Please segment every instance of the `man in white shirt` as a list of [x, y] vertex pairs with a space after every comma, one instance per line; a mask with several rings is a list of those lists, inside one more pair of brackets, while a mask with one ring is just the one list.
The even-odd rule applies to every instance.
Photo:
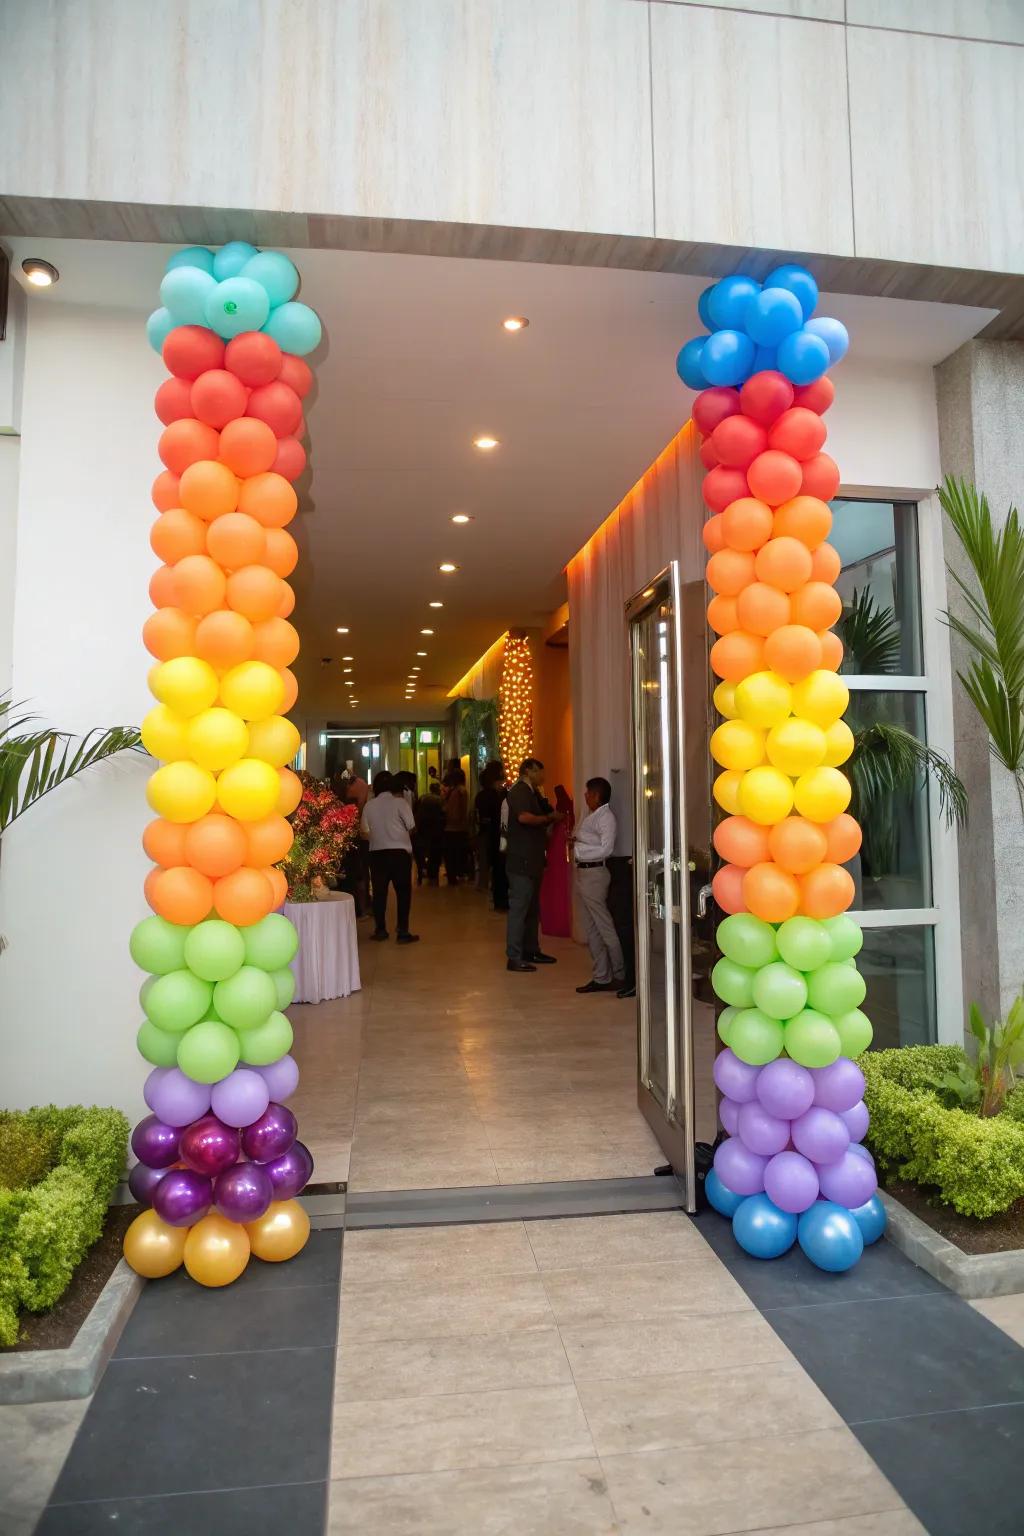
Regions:
[[397, 905], [397, 943], [412, 944], [420, 937], [409, 932], [409, 916], [411, 903], [412, 849], [411, 835], [415, 828], [413, 813], [404, 795], [402, 784], [385, 771], [374, 776], [374, 795], [363, 807], [361, 830], [369, 842], [369, 856], [375, 929], [372, 935], [374, 942], [388, 939], [387, 916], [388, 885], [394, 885]]
[[576, 989], [580, 994], [614, 991], [621, 985], [624, 974], [623, 952], [607, 903], [610, 876], [607, 861], [614, 851], [617, 830], [616, 819], [610, 807], [611, 786], [607, 779], [596, 777], [586, 781], [585, 798], [589, 813], [577, 827], [573, 843], [577, 891], [583, 912], [594, 973], [590, 982]]

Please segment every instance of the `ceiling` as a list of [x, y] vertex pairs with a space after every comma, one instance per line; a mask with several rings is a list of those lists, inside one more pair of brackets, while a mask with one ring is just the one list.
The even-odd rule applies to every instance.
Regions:
[[[506, 627], [540, 625], [564, 598], [563, 567], [687, 418], [691, 396], [676, 379], [673, 357], [692, 332], [701, 279], [671, 274], [364, 252], [304, 250], [291, 252], [303, 275], [302, 297], [319, 311], [326, 331], [308, 409], [310, 464], [294, 530], [304, 556], [294, 578], [303, 651], [298, 664], [303, 712], [309, 719], [425, 720], [440, 717], [447, 691]], [[149, 313], [171, 246], [20, 239], [11, 242], [16, 272], [24, 255], [44, 256], [60, 268], [61, 282], [32, 302], [110, 305]], [[994, 312], [960, 306], [832, 295], [821, 306], [850, 324], [860, 356], [934, 363], [981, 329]], [[414, 703], [404, 700], [406, 678], [414, 664], [423, 668]], [[510, 336], [500, 323], [508, 315], [527, 315], [530, 327]], [[474, 448], [472, 439], [487, 432], [501, 441], [490, 454]], [[341, 665], [352, 665], [355, 688], [346, 689]], [[452, 575], [438, 572], [442, 560], [460, 566]], [[471, 523], [453, 526], [454, 513], [469, 514]]]

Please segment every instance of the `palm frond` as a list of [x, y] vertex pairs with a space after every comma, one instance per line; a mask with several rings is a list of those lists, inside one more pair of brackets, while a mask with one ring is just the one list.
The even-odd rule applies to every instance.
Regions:
[[851, 603], [845, 610], [837, 627], [845, 649], [844, 670], [854, 673], [871, 675], [897, 671], [900, 657], [900, 631], [892, 607], [879, 605], [867, 589], [859, 591], [855, 588]]
[[460, 753], [474, 754], [482, 744], [488, 749], [495, 747], [497, 738], [498, 702], [496, 698], [477, 699], [470, 697], [459, 698], [458, 728]]
[[912, 795], [923, 781], [930, 779], [936, 786], [940, 810], [948, 826], [962, 827], [966, 821], [968, 800], [966, 788], [943, 753], [927, 745], [902, 727], [879, 721], [854, 733], [854, 750], [846, 766], [858, 807], [862, 809]]
[[0, 698], [0, 833], [43, 796], [71, 778], [119, 752], [140, 747], [140, 734], [134, 727], [97, 728], [80, 739], [50, 728], [34, 729], [36, 716], [12, 713], [17, 707], [5, 696]]

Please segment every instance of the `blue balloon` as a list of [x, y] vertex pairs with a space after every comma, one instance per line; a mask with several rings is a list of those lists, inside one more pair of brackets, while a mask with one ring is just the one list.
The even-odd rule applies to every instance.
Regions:
[[860, 1227], [848, 1209], [833, 1202], [819, 1200], [800, 1216], [798, 1224], [798, 1242], [806, 1257], [821, 1270], [840, 1274], [854, 1266], [863, 1253], [864, 1241]]
[[818, 300], [819, 289], [815, 279], [808, 270], [797, 264], [784, 264], [769, 274], [765, 281], [764, 287], [777, 287], [787, 289], [795, 295], [800, 303], [804, 321], [812, 315]]
[[724, 1216], [731, 1219], [745, 1199], [727, 1188], [713, 1167], [708, 1172], [705, 1179], [705, 1190], [710, 1206]]
[[761, 285], [751, 278], [738, 274], [723, 278], [711, 288], [707, 306], [716, 329], [740, 330], [744, 327], [747, 306], [760, 290]]
[[702, 322], [708, 331], [715, 329], [714, 323], [710, 313], [709, 300], [715, 285], [711, 284], [703, 290], [698, 300], [698, 314]]
[[746, 309], [745, 327], [749, 336], [758, 346], [775, 347], [787, 336], [800, 329], [803, 323], [803, 316], [799, 301], [793, 293], [783, 288], [765, 288], [750, 301]]
[[806, 333], [818, 336], [825, 344], [828, 350], [831, 365], [838, 363], [845, 355], [849, 347], [849, 334], [844, 324], [833, 318], [821, 317], [807, 321], [805, 328]]
[[763, 1192], [744, 1199], [733, 1216], [733, 1233], [740, 1246], [753, 1257], [766, 1260], [779, 1257], [792, 1247], [797, 1238], [798, 1220], [796, 1215], [782, 1211]]
[[196, 266], [181, 265], [170, 270], [160, 283], [160, 299], [173, 317], [176, 324], [206, 325], [205, 304], [216, 287], [216, 281], [211, 274]]
[[208, 297], [204, 309], [206, 324], [223, 338], [229, 339], [244, 332], [261, 330], [270, 314], [270, 302], [265, 289], [258, 283], [244, 277], [233, 277], [215, 284]]
[[822, 339], [802, 329], [783, 339], [778, 348], [778, 369], [796, 385], [801, 386], [812, 383], [824, 374], [830, 365], [828, 347]]
[[887, 1220], [885, 1209], [879, 1196], [875, 1194], [869, 1200], [859, 1207], [852, 1209], [850, 1213], [858, 1225], [865, 1245], [869, 1245], [879, 1240], [885, 1231]]
[[683, 383], [692, 390], [700, 391], [706, 388], [708, 383], [701, 366], [703, 350], [708, 337], [700, 337], [689, 340], [679, 351], [676, 361], [676, 370]]
[[733, 329], [723, 329], [712, 334], [705, 343], [701, 359], [701, 369], [709, 384], [715, 386], [732, 386], [742, 384], [752, 371], [755, 353], [754, 344], [744, 332]]
[[262, 329], [275, 340], [284, 351], [299, 356], [307, 355], [319, 344], [322, 334], [321, 322], [315, 312], [310, 307], [298, 302], [290, 301], [273, 308]]
[[169, 272], [179, 267], [193, 267], [198, 268], [212, 275], [214, 270], [214, 253], [205, 247], [191, 246], [182, 249], [173, 254], [169, 259], [165, 270]]
[[282, 304], [293, 298], [299, 283], [299, 274], [293, 263], [284, 253], [276, 251], [262, 251], [253, 256], [244, 266], [240, 275], [260, 283], [266, 290], [272, 307]]
[[151, 346], [158, 354], [162, 353], [163, 344], [167, 336], [177, 323], [166, 308], [162, 307], [153, 312], [148, 318], [146, 324], [147, 337]]
[[755, 351], [752, 373], [764, 371], [777, 371], [777, 348], [758, 346]]
[[257, 248], [247, 241], [231, 241], [224, 245], [214, 256], [213, 275], [220, 281], [240, 275], [242, 269], [251, 258], [257, 254]]

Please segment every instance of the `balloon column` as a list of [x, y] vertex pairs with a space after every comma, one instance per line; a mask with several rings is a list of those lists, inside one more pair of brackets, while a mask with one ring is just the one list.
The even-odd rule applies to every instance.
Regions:
[[142, 839], [153, 866], [144, 890], [151, 912], [131, 933], [131, 955], [144, 972], [138, 1048], [152, 1068], [144, 1089], [150, 1113], [133, 1132], [132, 1193], [146, 1208], [125, 1234], [125, 1256], [147, 1278], [168, 1274], [182, 1264], [198, 1283], [220, 1287], [239, 1277], [251, 1256], [282, 1261], [302, 1250], [310, 1222], [295, 1198], [311, 1177], [313, 1162], [284, 1103], [299, 1082], [286, 1009], [294, 993], [295, 927], [279, 912], [288, 885], [278, 866], [293, 842], [288, 816], [300, 802], [301, 782], [287, 766], [299, 747], [299, 733], [286, 716], [298, 694], [290, 664], [299, 652], [289, 577], [299, 553], [287, 526], [298, 509], [293, 483], [305, 466], [303, 403], [314, 379], [304, 358], [321, 340], [321, 323], [312, 309], [294, 299], [300, 277], [289, 257], [235, 240], [217, 251], [191, 247], [171, 256], [147, 330], [170, 375], [155, 393], [162, 464], [151, 494], [158, 513], [149, 538], [160, 565], [149, 584], [154, 610], [142, 634], [154, 662], [148, 679], [157, 703], [142, 722], [142, 742], [160, 765], [148, 780], [148, 801], [156, 815]]
[[712, 882], [717, 904], [728, 914], [717, 931], [721, 957], [711, 979], [724, 1008], [717, 1026], [725, 1048], [714, 1065], [727, 1139], [719, 1145], [706, 1187], [711, 1205], [731, 1218], [738, 1243], [756, 1258], [775, 1258], [797, 1243], [824, 1270], [845, 1271], [885, 1229], [873, 1161], [862, 1141], [868, 1127], [863, 1075], [854, 1060], [871, 1044], [872, 1027], [860, 1007], [867, 989], [854, 961], [862, 943], [861, 929], [846, 914], [855, 890], [845, 865], [860, 849], [861, 831], [847, 810], [852, 790], [840, 767], [851, 755], [854, 737], [843, 720], [849, 693], [838, 674], [844, 648], [832, 629], [843, 608], [834, 586], [841, 560], [827, 540], [840, 470], [825, 451], [825, 415], [835, 396], [828, 370], [846, 354], [849, 338], [839, 320], [813, 317], [819, 293], [810, 271], [786, 264], [759, 283], [746, 276], [728, 276], [703, 291], [698, 308], [709, 334], [685, 343], [676, 362], [681, 379], [698, 393], [691, 413], [702, 438], [708, 586], [716, 709], [723, 720], [711, 737], [715, 799], [725, 815], [714, 831], [714, 847], [723, 861]]

